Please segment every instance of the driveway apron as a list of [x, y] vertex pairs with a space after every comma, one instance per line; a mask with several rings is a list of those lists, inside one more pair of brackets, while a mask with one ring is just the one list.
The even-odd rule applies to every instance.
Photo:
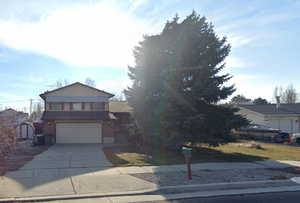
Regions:
[[112, 165], [106, 158], [103, 152], [101, 145], [97, 144], [68, 144], [64, 145], [58, 144], [51, 147], [46, 151], [38, 155], [31, 161], [25, 165], [20, 169], [51, 169], [74, 168], [80, 168], [101, 167], [111, 167]]
[[26, 164], [20, 169], [18, 171], [10, 172], [1, 177], [0, 178], [0, 200], [4, 198], [15, 197], [49, 196], [54, 195], [65, 195], [82, 194], [100, 192], [114, 192], [131, 191], [156, 187], [151, 183], [134, 177], [129, 175], [108, 175], [105, 171], [112, 168], [112, 164], [107, 160], [100, 144], [68, 144], [66, 145], [58, 144], [51, 147], [46, 151], [34, 157], [34, 159]]

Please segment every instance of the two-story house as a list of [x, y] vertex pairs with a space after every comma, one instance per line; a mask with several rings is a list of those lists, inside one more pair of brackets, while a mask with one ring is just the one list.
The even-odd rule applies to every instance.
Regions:
[[47, 91], [39, 96], [44, 100], [45, 110], [42, 117], [44, 124], [44, 134], [46, 135], [48, 142], [55, 143], [114, 143], [114, 129], [112, 120], [115, 118], [109, 111], [109, 98], [113, 97], [114, 95], [98, 89], [77, 82], [70, 85], [50, 91]]

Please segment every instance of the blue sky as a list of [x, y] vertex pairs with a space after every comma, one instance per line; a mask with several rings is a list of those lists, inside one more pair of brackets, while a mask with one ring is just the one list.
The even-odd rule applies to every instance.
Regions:
[[41, 92], [51, 89], [56, 81], [65, 79], [71, 82], [84, 81], [86, 77], [90, 77], [96, 81], [98, 88], [118, 94], [131, 83], [127, 76], [127, 65], [133, 65], [132, 49], [142, 38], [143, 34], [152, 34], [159, 33], [167, 20], [172, 18], [177, 12], [182, 19], [190, 13], [193, 9], [213, 23], [218, 36], [227, 36], [229, 42], [232, 46], [232, 50], [227, 60], [227, 67], [223, 70], [234, 76], [230, 82], [236, 84], [237, 90], [235, 94], [242, 94], [251, 98], [262, 97], [271, 101], [274, 87], [280, 85], [284, 87], [292, 83], [296, 89], [300, 91], [300, 83], [298, 77], [300, 73], [299, 63], [300, 51], [300, 25], [300, 0], [220, 0], [216, 1], [206, 0], [158, 0], [154, 1], [146, 0], [55, 0], [48, 1], [29, 0], [9, 0], [0, 2], [0, 71], [1, 82], [0, 91], [0, 106], [22, 109], [29, 106], [29, 98], [38, 99]]

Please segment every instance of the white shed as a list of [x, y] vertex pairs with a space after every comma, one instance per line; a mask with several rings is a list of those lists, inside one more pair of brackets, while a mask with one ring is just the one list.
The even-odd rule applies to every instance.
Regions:
[[27, 122], [22, 122], [24, 123], [19, 124], [17, 128], [17, 138], [26, 139], [33, 139], [34, 135], [34, 127], [31, 123]]

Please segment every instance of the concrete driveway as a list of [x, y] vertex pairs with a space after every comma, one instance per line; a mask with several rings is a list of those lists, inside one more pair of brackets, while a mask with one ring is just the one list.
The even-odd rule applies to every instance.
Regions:
[[26, 169], [53, 169], [74, 168], [83, 168], [106, 167], [111, 167], [112, 165], [106, 158], [103, 152], [101, 145], [97, 144], [56, 144], [48, 149], [48, 150], [34, 157], [34, 159], [22, 167], [21, 170]]
[[132, 191], [153, 188], [154, 184], [142, 180], [129, 175], [116, 174], [112, 174], [109, 172], [113, 165], [106, 159], [100, 144], [74, 144], [62, 145], [58, 144], [51, 147], [46, 151], [36, 156], [33, 160], [29, 162], [17, 171], [7, 173], [4, 177], [0, 177], [0, 199], [12, 197], [15, 198], [21, 197], [69, 195], [81, 194]]

